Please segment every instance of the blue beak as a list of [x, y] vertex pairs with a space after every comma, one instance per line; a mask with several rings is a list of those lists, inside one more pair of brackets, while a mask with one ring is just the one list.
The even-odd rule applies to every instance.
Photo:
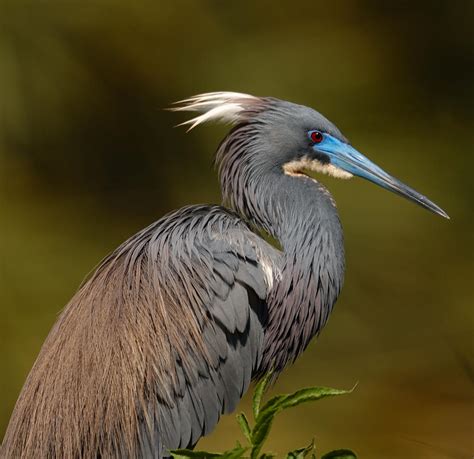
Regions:
[[329, 135], [325, 134], [324, 139], [322, 142], [313, 146], [315, 150], [325, 153], [330, 158], [331, 164], [352, 174], [361, 177], [374, 183], [388, 190], [406, 198], [429, 210], [434, 213], [443, 217], [449, 219], [447, 213], [434, 203], [427, 198], [408, 186], [391, 176], [356, 150], [352, 146], [337, 139]]

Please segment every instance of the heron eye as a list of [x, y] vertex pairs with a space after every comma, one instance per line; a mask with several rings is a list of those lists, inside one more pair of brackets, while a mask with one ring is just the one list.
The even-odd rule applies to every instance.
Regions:
[[311, 131], [310, 134], [310, 138], [313, 143], [319, 143], [323, 140], [323, 136], [321, 132], [317, 131]]

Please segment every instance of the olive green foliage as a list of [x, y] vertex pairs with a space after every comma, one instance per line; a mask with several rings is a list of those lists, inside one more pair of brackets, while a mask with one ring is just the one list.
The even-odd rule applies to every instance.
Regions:
[[[273, 453], [261, 453], [262, 448], [269, 434], [276, 415], [289, 408], [305, 403], [329, 397], [347, 394], [353, 391], [336, 389], [325, 387], [308, 387], [289, 394], [276, 395], [262, 405], [262, 399], [271, 379], [271, 375], [267, 375], [257, 385], [254, 392], [252, 406], [253, 410], [254, 424], [252, 428], [245, 413], [238, 414], [237, 419], [242, 432], [248, 443], [244, 446], [237, 442], [235, 447], [221, 453], [216, 453], [205, 451], [197, 451], [185, 449], [180, 449], [172, 451], [174, 459], [191, 458], [207, 458], [218, 457], [228, 459], [248, 457], [252, 459], [265, 459], [275, 457]], [[289, 451], [286, 455], [286, 459], [301, 459], [305, 458], [316, 459], [314, 439], [308, 445]], [[321, 459], [356, 459], [355, 453], [346, 449], [340, 449], [331, 451], [321, 456]]]

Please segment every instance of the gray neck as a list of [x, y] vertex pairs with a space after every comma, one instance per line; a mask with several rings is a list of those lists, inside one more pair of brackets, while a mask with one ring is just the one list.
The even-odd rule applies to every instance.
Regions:
[[256, 225], [264, 229], [280, 242], [284, 253], [280, 276], [276, 279], [267, 299], [269, 311], [269, 321], [266, 328], [264, 358], [259, 372], [263, 373], [272, 369], [277, 373], [296, 358], [306, 347], [314, 335], [318, 334], [326, 322], [343, 284], [344, 272], [344, 253], [342, 229], [333, 199], [326, 188], [311, 178], [303, 176], [289, 176], [277, 169], [264, 172], [260, 171], [255, 177], [249, 179], [244, 195], [239, 196], [237, 210]]

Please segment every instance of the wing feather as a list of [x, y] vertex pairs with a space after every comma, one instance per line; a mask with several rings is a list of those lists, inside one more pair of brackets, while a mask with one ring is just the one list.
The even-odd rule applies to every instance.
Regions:
[[20, 395], [2, 444], [2, 453], [8, 457], [165, 457], [169, 449], [193, 446], [199, 438], [214, 428], [221, 414], [234, 410], [261, 363], [266, 310], [265, 300], [270, 284], [267, 280], [269, 261], [277, 267], [280, 254], [251, 231], [239, 217], [219, 206], [192, 206], [172, 213], [135, 235], [107, 257], [65, 308], [47, 339]]

